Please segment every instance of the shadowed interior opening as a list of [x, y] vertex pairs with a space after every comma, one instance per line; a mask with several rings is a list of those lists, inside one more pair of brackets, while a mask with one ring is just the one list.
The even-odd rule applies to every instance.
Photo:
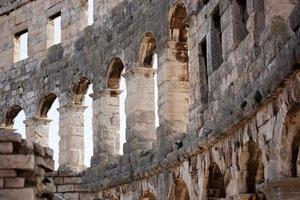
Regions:
[[53, 103], [57, 97], [54, 93], [50, 93], [44, 97], [40, 105], [41, 105], [40, 110], [38, 116], [43, 118], [47, 118], [47, 114], [51, 107]]
[[124, 68], [123, 62], [122, 62], [120, 58], [114, 58], [110, 63], [108, 67], [107, 72], [108, 82], [107, 80], [108, 88], [111, 89], [119, 89], [120, 85], [120, 80], [122, 72]]
[[5, 121], [4, 123], [6, 127], [12, 128], [13, 126], [15, 117], [17, 116], [22, 109], [19, 105], [15, 105], [11, 107], [10, 107], [7, 112], [6, 114]]

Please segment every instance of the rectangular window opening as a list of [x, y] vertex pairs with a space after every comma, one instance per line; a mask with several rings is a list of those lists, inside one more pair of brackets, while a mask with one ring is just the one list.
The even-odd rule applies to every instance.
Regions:
[[94, 22], [93, 13], [94, 15], [94, 0], [88, 0], [88, 25], [92, 25]]
[[28, 30], [25, 30], [20, 32], [16, 34], [15, 33], [14, 46], [14, 62], [17, 62], [24, 59], [28, 58]]
[[61, 14], [60, 12], [54, 15], [49, 18], [48, 29], [48, 47], [61, 43]]
[[212, 30], [212, 42], [213, 42], [212, 46], [214, 54], [213, 57], [212, 69], [213, 71], [217, 69], [223, 62], [222, 42], [222, 35], [221, 22], [221, 18], [219, 4], [215, 9], [212, 15], [212, 18], [214, 30]]
[[207, 104], [208, 102], [208, 92], [209, 94], [208, 87], [208, 81], [207, 62], [207, 42], [205, 37], [200, 43], [199, 46], [199, 70], [200, 88], [200, 99], [202, 104]]
[[237, 0], [237, 3], [239, 7], [239, 14], [238, 18], [240, 19], [240, 29], [239, 27], [240, 33], [238, 33], [240, 36], [240, 41], [243, 41], [249, 33], [247, 29], [247, 23], [249, 16], [247, 10], [247, 0]]

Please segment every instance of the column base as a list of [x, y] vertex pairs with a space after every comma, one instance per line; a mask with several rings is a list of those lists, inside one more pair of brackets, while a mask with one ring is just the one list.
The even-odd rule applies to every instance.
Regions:
[[290, 200], [298, 200], [300, 197], [300, 178], [283, 178], [279, 179], [275, 179], [263, 184], [259, 185], [257, 188], [265, 194], [266, 194], [267, 198], [267, 199], [278, 200], [283, 200], [281, 199]]

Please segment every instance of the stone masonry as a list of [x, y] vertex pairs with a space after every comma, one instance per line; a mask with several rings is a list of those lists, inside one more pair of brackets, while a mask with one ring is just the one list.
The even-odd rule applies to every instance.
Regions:
[[[300, 200], [300, 0], [94, 0], [94, 24], [88, 25], [88, 0], [1, 0], [0, 6], [0, 200], [11, 200], [174, 200]], [[93, 132], [93, 154], [90, 168], [84, 167], [84, 101], [89, 85], [93, 86]], [[59, 170], [53, 171], [52, 150], [48, 149], [49, 125], [51, 121], [47, 114], [56, 98], [59, 102]], [[125, 101], [126, 124], [126, 142], [123, 146], [123, 154], [120, 153], [120, 122], [125, 119], [120, 119], [120, 78], [125, 78], [127, 95]], [[22, 109], [26, 114], [26, 140], [22, 140], [13, 128], [15, 118]], [[20, 36], [28, 34], [28, 57], [20, 60]], [[54, 20], [57, 16], [61, 18], [61, 43], [54, 44]], [[155, 128], [155, 87], [158, 91], [158, 108], [159, 126]], [[154, 57], [158, 57], [158, 68], [154, 69]]]

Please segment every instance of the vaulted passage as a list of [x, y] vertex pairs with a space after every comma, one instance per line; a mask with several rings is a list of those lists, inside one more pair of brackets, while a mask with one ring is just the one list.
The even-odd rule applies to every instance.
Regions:
[[176, 179], [173, 186], [172, 187], [168, 200], [190, 200], [189, 192], [187, 187], [185, 183], [182, 179]]
[[262, 200], [266, 199], [266, 198], [263, 193], [259, 192], [256, 188], [256, 186], [264, 182], [265, 181], [264, 176], [264, 166], [262, 160], [262, 154], [257, 144], [252, 140], [251, 140], [243, 147], [243, 151], [240, 158], [240, 169], [241, 167], [240, 176], [240, 181], [239, 185], [240, 191], [240, 196], [243, 197], [256, 198], [254, 199]]
[[225, 189], [224, 178], [217, 164], [216, 163], [212, 163], [209, 168], [209, 173], [207, 185], [206, 195], [208, 200], [216, 200], [222, 198], [226, 198], [226, 193]]

